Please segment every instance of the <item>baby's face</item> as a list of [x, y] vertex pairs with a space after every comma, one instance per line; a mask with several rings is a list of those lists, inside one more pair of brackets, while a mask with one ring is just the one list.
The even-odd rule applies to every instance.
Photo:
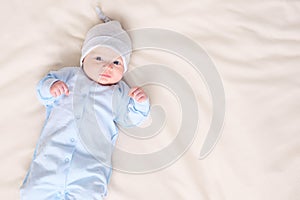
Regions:
[[118, 82], [122, 79], [124, 70], [124, 65], [122, 57], [119, 55], [113, 50], [107, 47], [98, 47], [94, 49], [84, 58], [83, 63], [83, 68], [88, 77], [93, 80], [101, 84], [105, 85], [114, 84]]

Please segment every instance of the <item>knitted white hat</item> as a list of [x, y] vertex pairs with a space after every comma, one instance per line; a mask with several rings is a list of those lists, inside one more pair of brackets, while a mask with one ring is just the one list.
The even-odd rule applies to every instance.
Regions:
[[103, 13], [98, 7], [97, 9], [98, 17], [106, 23], [98, 24], [96, 25], [89, 30], [87, 34], [84, 42], [82, 48], [82, 52], [80, 60], [80, 66], [82, 66], [83, 59], [95, 48], [100, 46], [107, 47], [112, 49], [122, 57], [124, 65], [124, 73], [127, 71], [131, 53], [132, 49], [131, 39], [125, 30], [123, 30], [121, 24], [117, 21], [113, 21], [103, 14]]

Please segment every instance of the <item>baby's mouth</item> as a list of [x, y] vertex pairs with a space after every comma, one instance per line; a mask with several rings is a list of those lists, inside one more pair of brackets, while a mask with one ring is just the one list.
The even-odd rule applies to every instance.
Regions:
[[111, 78], [111, 76], [107, 74], [100, 74], [101, 77]]

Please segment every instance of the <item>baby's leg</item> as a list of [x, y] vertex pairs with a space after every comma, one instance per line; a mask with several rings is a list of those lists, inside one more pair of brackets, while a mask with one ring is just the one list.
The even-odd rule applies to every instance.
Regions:
[[96, 171], [94, 174], [93, 169], [88, 169], [89, 171], [83, 168], [83, 169], [79, 168], [78, 170], [74, 170], [69, 174], [69, 178], [66, 191], [65, 190], [66, 196], [66, 200], [102, 200], [104, 195], [105, 195], [107, 189], [106, 183], [105, 185], [106, 178], [101, 171], [102, 170]]
[[39, 185], [37, 186], [31, 186], [23, 188], [21, 188], [20, 192], [21, 196], [20, 200], [60, 200], [64, 199], [65, 194], [64, 193], [57, 190], [48, 185]]
[[87, 191], [83, 192], [80, 190], [68, 190], [68, 191], [65, 195], [65, 200], [103, 200], [102, 194], [101, 196], [100, 193], [96, 191]]

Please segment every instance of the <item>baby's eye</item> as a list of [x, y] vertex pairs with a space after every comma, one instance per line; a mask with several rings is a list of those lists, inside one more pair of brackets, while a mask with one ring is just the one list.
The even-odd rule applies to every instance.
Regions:
[[121, 64], [120, 61], [114, 61], [113, 63], [116, 65], [120, 65]]
[[97, 62], [98, 61], [101, 61], [103, 59], [100, 57], [96, 57]]

